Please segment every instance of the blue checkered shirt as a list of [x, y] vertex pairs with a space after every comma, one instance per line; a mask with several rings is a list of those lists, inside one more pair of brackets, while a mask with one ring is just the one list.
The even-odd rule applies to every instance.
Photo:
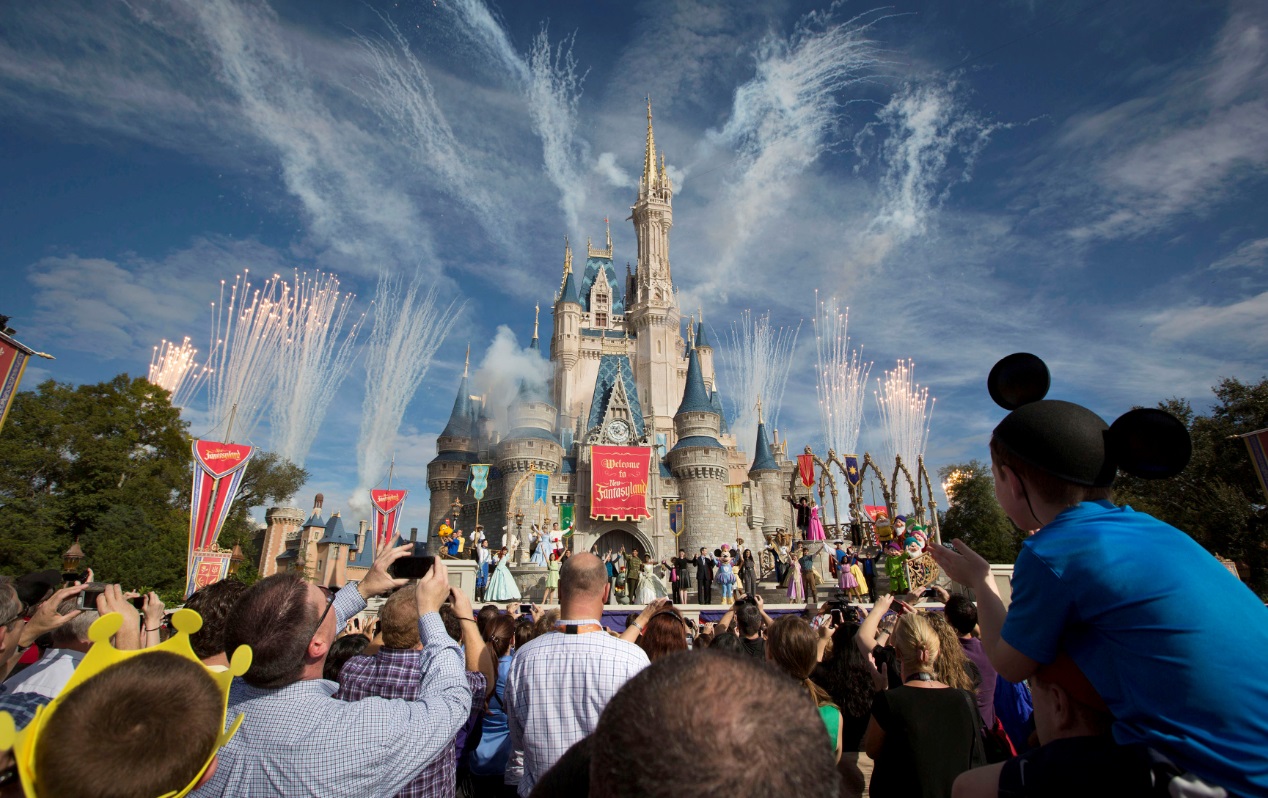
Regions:
[[638, 646], [600, 632], [570, 635], [557, 632], [543, 635], [524, 645], [513, 657], [505, 690], [505, 710], [508, 717], [513, 760], [522, 751], [523, 772], [518, 784], [518, 795], [529, 796], [537, 780], [576, 742], [593, 732], [604, 708], [613, 695], [631, 678], [650, 664], [647, 655]]
[[[381, 649], [373, 656], [358, 656], [347, 660], [340, 673], [340, 686], [334, 697], [347, 701], [357, 701], [372, 696], [403, 699], [409, 701], [416, 700], [423, 687], [420, 677], [423, 651], [408, 649]], [[451, 740], [443, 753], [428, 765], [398, 794], [396, 798], [451, 798], [455, 795], [457, 754], [456, 737]], [[465, 671], [472, 698], [472, 715], [483, 707], [487, 679], [482, 672]]]
[[[424, 645], [419, 676], [420, 688], [416, 701], [372, 697], [352, 703], [334, 699], [337, 683], [324, 680], [303, 680], [279, 689], [255, 688], [235, 678], [230, 694], [228, 720], [242, 713], [246, 718], [235, 737], [220, 750], [215, 774], [194, 796], [322, 796], [326, 798], [389, 798], [402, 790], [422, 768], [443, 754], [469, 713], [471, 695], [460, 650], [446, 632], [438, 613], [430, 613], [419, 620], [420, 638]], [[337, 593], [333, 609], [339, 629], [366, 604], [351, 583]]]

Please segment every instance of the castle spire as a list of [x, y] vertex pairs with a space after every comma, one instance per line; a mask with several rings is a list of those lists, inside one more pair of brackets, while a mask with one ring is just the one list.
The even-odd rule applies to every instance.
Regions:
[[609, 219], [606, 215], [605, 218], [606, 247], [610, 255], [613, 251], [613, 247], [610, 230], [610, 224]]
[[535, 303], [535, 311], [533, 335], [529, 346], [530, 350], [539, 350], [539, 321], [540, 305]]
[[463, 378], [466, 379], [469, 375], [470, 349], [470, 343], [468, 342], [466, 349], [466, 354], [465, 358], [464, 367]]
[[652, 109], [649, 95], [647, 101], [647, 134], [643, 180], [643, 188], [649, 193], [655, 190], [658, 183], [656, 150], [654, 140], [652, 120]]

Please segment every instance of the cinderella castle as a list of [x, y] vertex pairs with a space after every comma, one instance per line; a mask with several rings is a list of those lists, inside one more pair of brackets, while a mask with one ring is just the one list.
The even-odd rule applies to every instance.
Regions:
[[[756, 441], [737, 442], [728, 430], [716, 383], [713, 349], [701, 322], [684, 325], [669, 263], [673, 186], [655, 146], [649, 102], [645, 160], [631, 219], [637, 236], [637, 266], [618, 276], [609, 228], [604, 249], [587, 244], [585, 268], [576, 272], [571, 248], [566, 245], [560, 289], [554, 299], [549, 355], [552, 375], [544, 385], [522, 382], [500, 426], [482, 399], [474, 395], [465, 369], [448, 422], [437, 439], [437, 456], [428, 464], [429, 528], [434, 534], [444, 520], [468, 533], [476, 526], [477, 503], [470, 488], [472, 464], [489, 464], [488, 486], [479, 505], [479, 521], [494, 549], [518, 537], [519, 562], [525, 561], [531, 523], [548, 529], [570, 504], [575, 522], [573, 550], [640, 550], [658, 558], [736, 542], [737, 520], [727, 514], [727, 485], [744, 485], [738, 527], [746, 546], [760, 547], [764, 534], [792, 526], [788, 494], [794, 465], [760, 422]], [[650, 448], [650, 467], [646, 482], [646, 517], [594, 517], [592, 501], [593, 446]], [[671, 529], [670, 506], [681, 502], [684, 517]], [[541, 350], [536, 321], [530, 348]], [[537, 474], [549, 477], [544, 497]]]

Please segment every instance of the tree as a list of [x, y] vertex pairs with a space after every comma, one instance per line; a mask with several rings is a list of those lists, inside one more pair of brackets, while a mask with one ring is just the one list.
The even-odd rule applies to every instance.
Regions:
[[50, 381], [17, 396], [0, 440], [0, 570], [18, 574], [44, 568], [59, 568], [61, 552], [77, 537], [95, 571], [137, 587], [169, 588], [183, 581], [183, 554], [171, 557], [173, 547], [183, 548], [186, 523], [179, 511], [178, 498], [189, 481], [189, 438], [177, 410], [171, 407], [167, 392], [142, 379], [131, 379], [125, 374], [103, 383], [75, 387]]
[[958, 537], [987, 560], [994, 563], [1013, 563], [1019, 551], [1022, 538], [1020, 533], [1008, 518], [995, 497], [993, 476], [989, 467], [976, 459], [967, 463], [948, 465], [939, 470], [939, 477], [947, 487], [950, 507], [940, 519], [941, 538], [946, 542]]
[[1175, 398], [1159, 403], [1161, 408], [1173, 414], [1188, 426], [1193, 445], [1193, 458], [1182, 473], [1170, 479], [1150, 481], [1132, 477], [1120, 477], [1115, 489], [1115, 501], [1148, 513], [1188, 533], [1205, 548], [1245, 566], [1247, 583], [1261, 596], [1268, 596], [1268, 509], [1241, 435], [1268, 427], [1268, 378], [1252, 384], [1228, 377], [1212, 388], [1217, 401], [1208, 415], [1196, 414], [1187, 400]]
[[218, 543], [222, 548], [232, 549], [235, 544], [239, 544], [246, 559], [239, 567], [235, 577], [249, 585], [257, 579], [261, 545], [255, 525], [249, 515], [249, 509], [287, 500], [293, 496], [308, 479], [308, 472], [275, 453], [258, 450], [247, 465], [246, 473], [235, 497], [234, 504], [222, 530]]

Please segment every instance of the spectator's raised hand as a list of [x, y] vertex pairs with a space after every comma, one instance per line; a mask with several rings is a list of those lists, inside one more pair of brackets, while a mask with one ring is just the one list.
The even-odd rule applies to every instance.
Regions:
[[145, 597], [143, 604], [143, 612], [145, 621], [145, 625], [147, 629], [157, 628], [163, 621], [165, 609], [165, 605], [155, 592], [151, 591]]
[[41, 603], [22, 629], [18, 643], [20, 647], [29, 647], [41, 636], [58, 628], [79, 615], [82, 610], [76, 609], [62, 615], [58, 614], [58, 607], [64, 601], [83, 592], [88, 585], [84, 583], [60, 589]]
[[[376, 558], [369, 571], [359, 585], [359, 590], [365, 599], [386, 593], [396, 588], [407, 584], [408, 580], [403, 578], [397, 579], [392, 577], [389, 571], [391, 564], [405, 556], [409, 556], [413, 550], [414, 543], [407, 543], [400, 546], [384, 549]], [[436, 558], [436, 564], [440, 565], [440, 558]], [[429, 575], [435, 571], [434, 565]]]
[[442, 558], [436, 558], [433, 566], [423, 578], [419, 580], [415, 589], [418, 611], [420, 617], [433, 612], [438, 612], [442, 604], [449, 598], [450, 588], [447, 569]]
[[140, 614], [125, 595], [119, 584], [108, 584], [97, 599], [97, 609], [100, 614], [119, 613], [124, 619], [115, 638], [115, 647], [120, 650], [135, 650], [141, 648], [140, 627]]
[[952, 541], [955, 546], [955, 550], [936, 545], [928, 547], [934, 559], [942, 570], [954, 581], [966, 586], [975, 587], [985, 584], [990, 576], [990, 564], [970, 548], [961, 539], [957, 538]]
[[450, 588], [450, 600], [455, 614], [460, 618], [474, 618], [474, 610], [470, 599], [465, 592], [459, 588]]

